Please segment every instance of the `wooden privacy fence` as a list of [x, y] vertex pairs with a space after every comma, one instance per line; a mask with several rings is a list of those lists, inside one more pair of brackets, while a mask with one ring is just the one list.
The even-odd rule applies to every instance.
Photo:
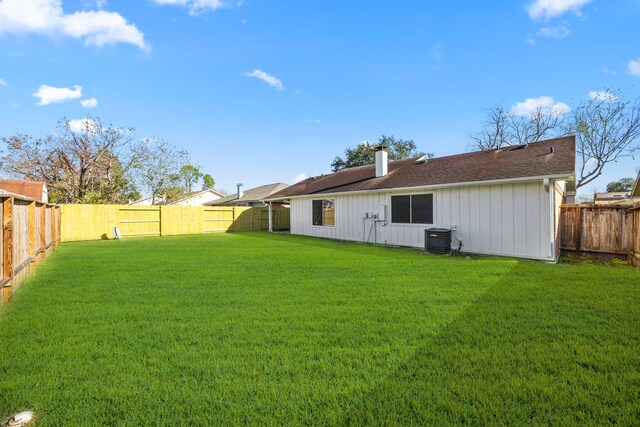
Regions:
[[562, 205], [560, 215], [560, 249], [566, 252], [574, 252], [578, 254], [587, 254], [617, 256], [627, 256], [630, 263], [638, 264], [638, 253], [640, 249], [640, 204], [633, 208], [626, 206]]
[[0, 265], [0, 303], [4, 304], [8, 301], [17, 287], [35, 268], [36, 263], [46, 258], [56, 247], [60, 240], [60, 206], [40, 203], [23, 197], [0, 191], [0, 216], [2, 220], [2, 232], [0, 236], [0, 246], [3, 250]]
[[[105, 205], [61, 205], [61, 223], [62, 241], [96, 240], [113, 238], [113, 226], [118, 226], [123, 237], [164, 236], [187, 234], [198, 234], [216, 232], [260, 230], [268, 230], [268, 208], [212, 206], [174, 206], [170, 205], [154, 206]], [[273, 207], [272, 225], [274, 230], [289, 230], [290, 219], [289, 208]]]
[[640, 268], [640, 203], [636, 203], [634, 207], [629, 209], [628, 214], [628, 219], [631, 224], [632, 234], [630, 247], [629, 254], [629, 262], [633, 265]]

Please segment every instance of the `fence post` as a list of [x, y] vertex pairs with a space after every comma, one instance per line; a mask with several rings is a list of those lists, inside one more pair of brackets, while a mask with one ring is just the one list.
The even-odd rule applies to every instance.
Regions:
[[2, 217], [3, 233], [3, 276], [2, 280], [3, 294], [3, 303], [7, 303], [12, 293], [13, 275], [13, 205], [14, 201], [13, 197], [9, 197], [3, 200], [3, 213]]
[[47, 208], [48, 212], [49, 212], [50, 224], [51, 241], [50, 243], [52, 252], [55, 251], [55, 247], [54, 243], [55, 239], [55, 224], [54, 209], [52, 205], [51, 207]]
[[28, 212], [28, 255], [31, 259], [30, 264], [30, 272], [33, 272], [36, 262], [36, 222], [36, 212], [35, 208], [37, 202], [33, 201], [29, 203]]
[[54, 244], [54, 245], [57, 249], [57, 245], [61, 242], [61, 218], [60, 213], [61, 207], [57, 205], [54, 209], [56, 222], [56, 238]]
[[162, 237], [163, 235], [163, 215], [164, 205], [160, 205], [159, 207], [159, 211], [158, 215], [159, 219], [159, 236]]
[[40, 208], [40, 227], [39, 258], [42, 260], [44, 260], [46, 256], [46, 249], [45, 251], [46, 245], [46, 205], [42, 204]]
[[577, 256], [581, 256], [581, 251], [583, 236], [583, 213], [584, 211], [582, 207], [578, 207], [579, 211], [578, 218], [578, 230], [577, 239], [576, 250]]

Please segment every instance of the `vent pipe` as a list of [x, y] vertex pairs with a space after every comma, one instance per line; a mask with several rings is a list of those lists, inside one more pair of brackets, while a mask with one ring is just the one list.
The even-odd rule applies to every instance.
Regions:
[[242, 190], [243, 185], [242, 183], [238, 183], [237, 186], [237, 197], [238, 199], [242, 198], [244, 193], [243, 192], [243, 188]]
[[387, 147], [383, 145], [380, 145], [375, 148], [375, 163], [376, 177], [381, 177], [387, 175], [388, 171], [388, 158]]

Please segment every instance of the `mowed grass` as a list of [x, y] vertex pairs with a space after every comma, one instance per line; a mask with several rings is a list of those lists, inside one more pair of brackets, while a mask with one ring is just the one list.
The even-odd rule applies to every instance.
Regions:
[[12, 303], [0, 312], [0, 423], [19, 410], [33, 409], [40, 425], [258, 425], [521, 424], [640, 424], [640, 274], [632, 268], [595, 265], [554, 265], [502, 258], [427, 255], [418, 251], [264, 233], [240, 233], [64, 244], [18, 291]]

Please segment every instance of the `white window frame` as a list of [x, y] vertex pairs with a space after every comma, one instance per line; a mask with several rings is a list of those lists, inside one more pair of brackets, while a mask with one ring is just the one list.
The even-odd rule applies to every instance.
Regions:
[[[336, 225], [336, 198], [322, 198], [318, 199], [311, 199], [312, 222], [311, 226], [319, 228], [334, 228]], [[325, 211], [323, 206], [322, 213], [322, 223], [324, 224], [318, 225], [313, 223], [314, 218], [313, 217], [313, 201], [328, 201], [332, 202], [333, 206], [334, 218], [332, 225], [324, 225], [325, 219], [324, 215]]]

